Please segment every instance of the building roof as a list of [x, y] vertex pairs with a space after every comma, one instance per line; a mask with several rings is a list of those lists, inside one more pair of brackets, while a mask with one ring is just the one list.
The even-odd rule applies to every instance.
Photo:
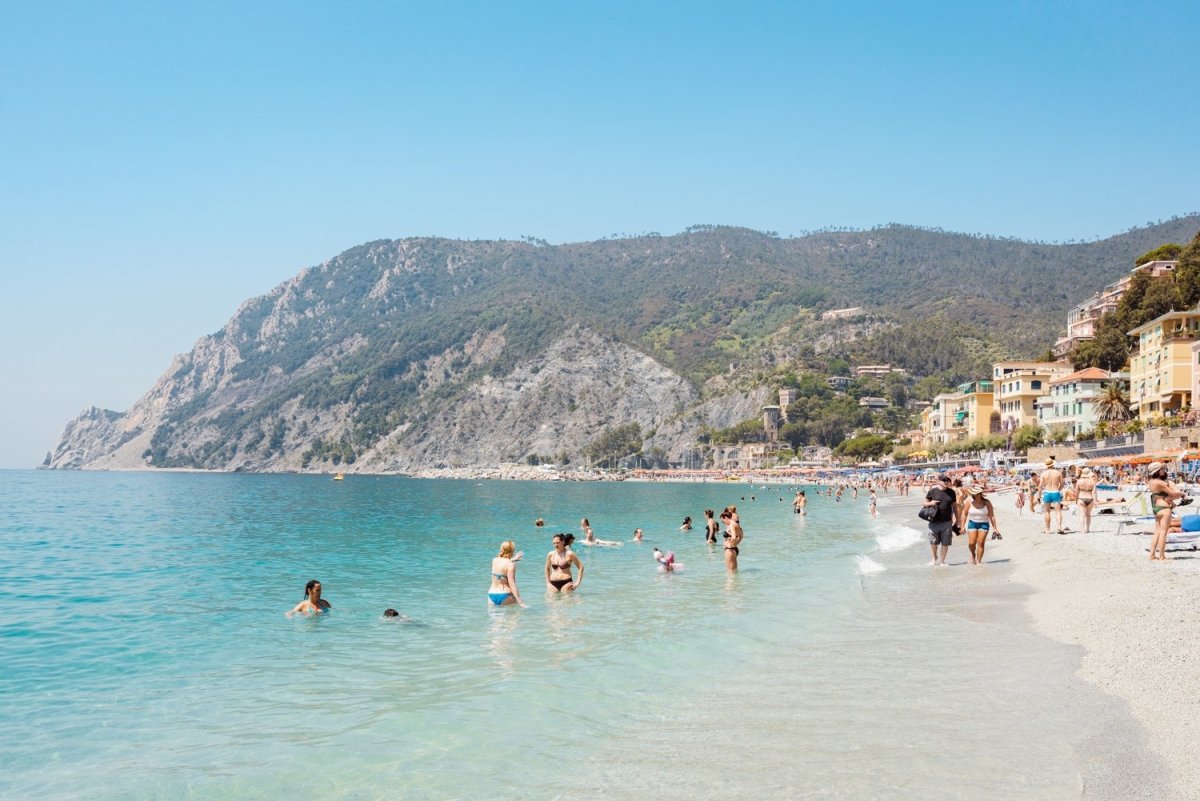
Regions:
[[1076, 381], [1101, 380], [1107, 380], [1110, 376], [1109, 372], [1096, 367], [1090, 367], [1050, 381], [1051, 384], [1058, 384]]
[[1157, 326], [1170, 320], [1200, 317], [1200, 310], [1193, 309], [1186, 311], [1171, 311], [1142, 325], [1127, 332], [1127, 335], [1134, 336]]

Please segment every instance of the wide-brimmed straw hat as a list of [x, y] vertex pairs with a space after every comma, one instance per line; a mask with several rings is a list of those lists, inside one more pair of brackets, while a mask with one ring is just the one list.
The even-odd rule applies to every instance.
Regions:
[[981, 487], [977, 486], [973, 486], [968, 489], [968, 493], [974, 496], [982, 495], [986, 491]]
[[1044, 464], [1047, 466], [1051, 466], [1055, 464], [1055, 459], [1052, 457], [1048, 457], [1047, 459], [1046, 457]]
[[1081, 471], [1080, 478], [1087, 478], [1094, 477], [1095, 474], [1091, 468], [1085, 468]]
[[1153, 475], [1164, 469], [1165, 469], [1166, 465], [1164, 463], [1157, 461], [1148, 464], [1148, 475]]

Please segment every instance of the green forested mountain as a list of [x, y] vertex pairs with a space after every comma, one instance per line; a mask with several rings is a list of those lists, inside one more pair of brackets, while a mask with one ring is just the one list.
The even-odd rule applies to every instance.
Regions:
[[[891, 361], [921, 376], [968, 377], [991, 358], [1043, 353], [1063, 324], [1066, 309], [1131, 268], [1135, 257], [1168, 241], [1189, 241], [1200, 226], [1200, 217], [1191, 215], [1091, 243], [1041, 244], [893, 225], [857, 232], [823, 232], [789, 239], [745, 229], [702, 225], [675, 236], [651, 235], [554, 246], [531, 241], [385, 240], [359, 245], [246, 303], [224, 328], [179, 358], [157, 386], [94, 444], [95, 453], [138, 447], [138, 457], [158, 466], [277, 468], [307, 466], [335, 455], [346, 462], [389, 451], [432, 453], [432, 431], [464, 430], [465, 399], [487, 396], [502, 384], [528, 387], [546, 380], [535, 360], [552, 344], [587, 330], [621, 352], [629, 374], [601, 391], [628, 394], [639, 379], [629, 353], [643, 353], [693, 387], [695, 396], [639, 421], [644, 431], [686, 426], [692, 404], [807, 368], [812, 360]], [[565, 396], [585, 390], [545, 386], [558, 417], [575, 414], [584, 400]], [[820, 311], [863, 306], [862, 318], [848, 323], [821, 323]], [[90, 463], [66, 437], [48, 463]], [[565, 452], [582, 452], [588, 442], [574, 442]], [[533, 446], [523, 434], [511, 448]]]

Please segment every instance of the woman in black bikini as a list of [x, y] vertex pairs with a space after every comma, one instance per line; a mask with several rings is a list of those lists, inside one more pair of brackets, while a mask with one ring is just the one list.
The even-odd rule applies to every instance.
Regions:
[[[577, 589], [582, 579], [584, 569], [581, 561], [575, 553], [568, 548], [574, 540], [574, 535], [567, 533], [558, 533], [553, 538], [554, 549], [547, 556], [545, 567], [545, 572], [547, 583], [547, 592], [570, 592]], [[571, 571], [572, 564], [579, 569], [578, 578], [573, 581]]]
[[737, 572], [738, 566], [739, 546], [744, 534], [734, 506], [728, 508], [721, 514], [721, 519], [727, 529], [722, 535], [725, 541], [724, 552], [726, 567], [731, 572]]

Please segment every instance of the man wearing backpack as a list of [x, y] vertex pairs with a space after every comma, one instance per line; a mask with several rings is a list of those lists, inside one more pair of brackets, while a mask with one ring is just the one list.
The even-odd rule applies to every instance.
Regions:
[[951, 478], [944, 474], [939, 477], [940, 486], [934, 487], [927, 492], [923, 506], [927, 507], [936, 506], [937, 512], [928, 524], [932, 557], [931, 566], [945, 566], [948, 549], [953, 539], [954, 513], [956, 496], [951, 486]]

